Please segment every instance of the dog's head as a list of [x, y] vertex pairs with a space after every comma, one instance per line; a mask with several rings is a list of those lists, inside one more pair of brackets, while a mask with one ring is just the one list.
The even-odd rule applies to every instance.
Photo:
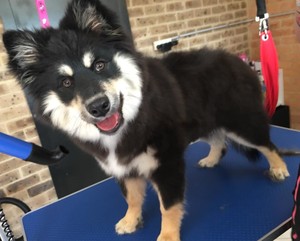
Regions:
[[117, 135], [131, 121], [136, 117], [142, 99], [142, 83], [140, 73], [140, 69], [135, 57], [136, 53], [129, 38], [123, 32], [116, 20], [116, 16], [97, 0], [73, 0], [69, 5], [58, 29], [49, 28], [32, 32], [27, 30], [7, 31], [2, 37], [9, 56], [9, 68], [16, 75], [19, 82], [39, 105], [41, 114], [45, 116], [53, 125], [71, 135], [86, 141], [97, 141], [103, 137]]

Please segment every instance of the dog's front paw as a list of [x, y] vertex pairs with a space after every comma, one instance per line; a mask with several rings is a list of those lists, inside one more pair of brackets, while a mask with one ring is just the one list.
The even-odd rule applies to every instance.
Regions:
[[123, 218], [116, 224], [115, 229], [118, 234], [127, 234], [135, 232], [138, 228], [142, 226], [142, 218], [133, 219], [125, 217]]
[[180, 241], [180, 238], [178, 234], [170, 233], [166, 234], [160, 234], [158, 238], [157, 237], [157, 241]]
[[290, 176], [290, 175], [286, 167], [282, 167], [284, 168], [270, 168], [269, 172], [268, 173], [269, 177], [274, 181], [281, 181], [285, 180], [285, 178]]
[[219, 161], [219, 160], [214, 159], [216, 158], [210, 158], [212, 157], [208, 156], [205, 158], [201, 159], [198, 163], [199, 166], [205, 168], [205, 167], [207, 168], [211, 168], [217, 165]]

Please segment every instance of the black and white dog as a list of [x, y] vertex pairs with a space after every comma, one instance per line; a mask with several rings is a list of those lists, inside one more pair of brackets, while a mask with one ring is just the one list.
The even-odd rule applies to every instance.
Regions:
[[97, 0], [73, 0], [69, 5], [58, 29], [51, 28], [33, 31], [24, 30], [8, 31], [3, 35], [3, 40], [8, 53], [10, 70], [17, 76], [19, 82], [28, 92], [36, 102], [41, 116], [53, 126], [63, 131], [84, 150], [94, 156], [106, 173], [115, 177], [120, 183], [128, 204], [126, 215], [116, 225], [116, 233], [121, 234], [134, 232], [141, 221], [142, 209], [146, 180], [150, 180], [158, 194], [162, 216], [161, 231], [157, 241], [180, 241], [180, 227], [184, 212], [184, 193], [185, 185], [183, 152], [188, 144], [199, 139], [204, 139], [210, 144], [211, 148], [208, 156], [198, 162], [201, 167], [213, 167], [219, 162], [228, 140], [238, 144], [248, 150], [262, 153], [268, 160], [270, 167], [270, 175], [276, 180], [284, 180], [289, 174], [285, 164], [269, 137], [268, 117], [265, 113], [259, 80], [254, 72], [237, 57], [220, 50], [203, 49], [196, 51], [172, 53], [161, 58], [152, 58], [146, 57], [136, 51], [131, 41], [123, 32], [114, 14], [106, 8]]

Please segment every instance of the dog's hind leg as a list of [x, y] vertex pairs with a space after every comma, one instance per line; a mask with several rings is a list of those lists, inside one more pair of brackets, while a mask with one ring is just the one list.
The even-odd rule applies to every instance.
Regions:
[[120, 185], [123, 193], [126, 199], [128, 206], [127, 212], [123, 218], [116, 224], [115, 228], [117, 233], [120, 234], [131, 233], [135, 231], [142, 223], [142, 206], [144, 199], [146, 185], [146, 181], [142, 178], [127, 178], [120, 181]]
[[269, 140], [269, 136], [268, 133], [263, 134], [257, 130], [257, 136], [260, 135], [260, 137], [265, 137], [255, 141], [253, 137], [252, 140], [249, 138], [242, 137], [232, 133], [227, 133], [228, 137], [233, 140], [237, 143], [247, 147], [255, 149], [262, 153], [266, 158], [268, 162], [270, 167], [269, 171], [269, 175], [271, 179], [277, 181], [281, 181], [285, 179], [285, 177], [288, 177], [289, 175], [286, 164], [280, 156], [274, 144]]
[[213, 167], [218, 164], [222, 156], [225, 154], [226, 150], [225, 135], [224, 131], [220, 130], [218, 131], [216, 131], [212, 133], [207, 141], [207, 142], [210, 146], [210, 150], [208, 156], [202, 159], [198, 162], [198, 165], [201, 167]]
[[277, 180], [281, 181], [282, 180], [289, 176], [289, 173], [285, 163], [282, 159], [278, 153], [277, 148], [271, 143], [270, 142], [270, 147], [259, 147], [257, 148], [260, 152], [264, 154], [268, 161], [270, 166], [269, 174], [270, 178], [276, 181]]

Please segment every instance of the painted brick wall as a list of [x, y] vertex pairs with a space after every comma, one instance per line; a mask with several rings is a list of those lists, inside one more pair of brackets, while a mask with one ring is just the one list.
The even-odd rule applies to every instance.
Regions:
[[[247, 19], [247, 0], [126, 0], [129, 14], [132, 31], [135, 43], [138, 49], [143, 52], [152, 55], [158, 54], [153, 50], [152, 43], [157, 40], [176, 36], [180, 34], [204, 28], [241, 20]], [[212, 47], [219, 47], [227, 49], [234, 53], [249, 52], [248, 39], [248, 31], [247, 27], [242, 25], [238, 27], [216, 31], [180, 40], [179, 45], [172, 50], [185, 50], [202, 47], [205, 45]]]
[[[44, 166], [22, 161], [22, 160], [5, 155], [0, 153], [0, 197], [14, 197], [20, 199], [30, 206], [30, 208], [34, 209], [51, 202], [57, 199], [56, 193], [54, 188], [48, 168]], [[6, 66], [7, 56], [5, 52], [1, 36], [0, 41], [0, 132], [2, 132], [33, 143], [40, 144], [33, 120], [22, 90], [17, 84], [14, 78], [7, 71]], [[21, 227], [19, 223], [20, 211], [8, 205], [4, 205], [6, 215], [11, 225], [19, 235], [21, 231]], [[0, 19], [0, 37], [3, 31], [3, 26]]]
[[[300, 43], [296, 40], [294, 27], [295, 19], [294, 13], [286, 16], [270, 18], [269, 21], [269, 25], [277, 48], [279, 63], [279, 67], [283, 69], [284, 85], [285, 103], [290, 106], [291, 114], [291, 128], [300, 129], [300, 77], [299, 73], [300, 65]], [[266, 0], [267, 8], [270, 15], [280, 13], [292, 11], [296, 10], [295, 0]], [[258, 24], [250, 24], [249, 28], [250, 54], [252, 59], [259, 60], [259, 42], [257, 34], [258, 34]], [[249, 9], [249, 17], [256, 15], [256, 10], [255, 1], [249, 1], [248, 7]]]
[[[176, 36], [180, 34], [204, 28], [246, 19], [253, 19], [256, 15], [256, 8], [255, 1], [243, 0], [134, 0], [126, 0], [133, 34], [135, 43], [139, 50], [150, 55], [161, 55], [153, 50], [152, 43], [157, 40]], [[292, 128], [300, 129], [300, 101], [299, 97], [300, 85], [300, 81], [298, 81], [298, 70], [300, 66], [300, 61], [296, 61], [300, 58], [300, 45], [295, 38], [294, 27], [294, 15], [289, 15], [270, 19], [270, 25], [276, 45], [278, 51], [280, 68], [284, 70], [285, 103], [291, 107], [291, 124]], [[250, 55], [250, 59], [259, 60], [259, 40], [257, 35], [258, 29], [258, 24], [254, 22], [252, 23], [222, 30], [215, 31], [180, 40], [179, 45], [172, 49], [175, 51], [186, 50], [206, 46], [224, 48], [234, 53], [240, 53], [244, 52]], [[266, 0], [268, 11], [271, 15], [278, 13], [295, 10], [295, 0]]]

